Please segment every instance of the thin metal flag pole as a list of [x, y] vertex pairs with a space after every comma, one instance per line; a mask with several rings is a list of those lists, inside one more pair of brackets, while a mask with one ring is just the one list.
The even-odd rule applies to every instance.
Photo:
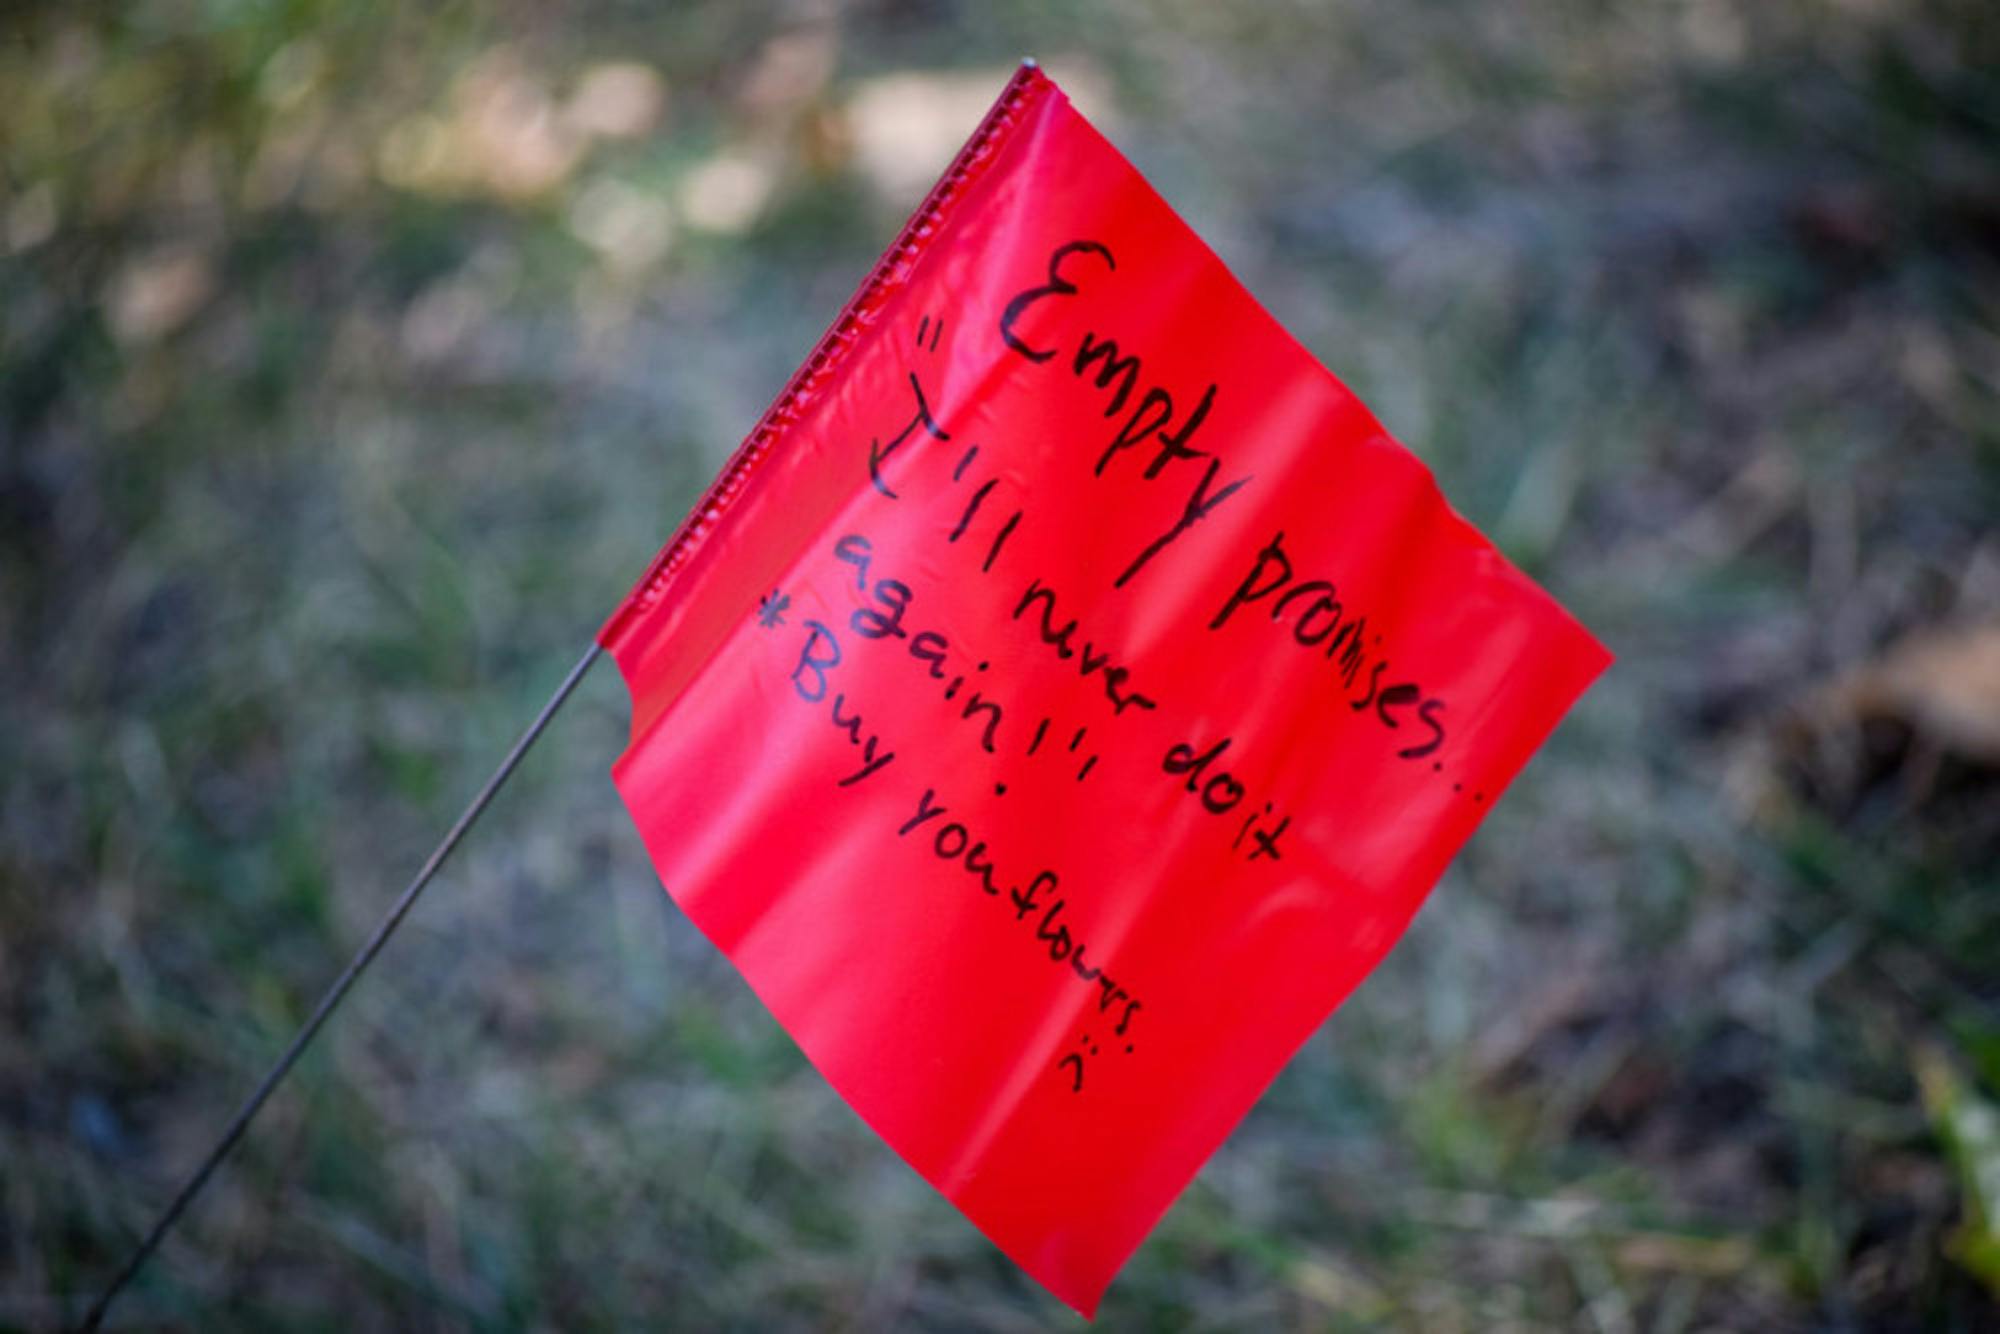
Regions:
[[517, 740], [491, 776], [460, 815], [354, 957], [324, 995], [291, 1042], [235, 1114], [223, 1133], [86, 1315], [80, 1329], [96, 1331], [115, 1298], [137, 1272], [243, 1134], [249, 1124], [362, 973], [367, 968], [472, 825], [477, 820], [602, 652], [601, 647], [593, 642]]

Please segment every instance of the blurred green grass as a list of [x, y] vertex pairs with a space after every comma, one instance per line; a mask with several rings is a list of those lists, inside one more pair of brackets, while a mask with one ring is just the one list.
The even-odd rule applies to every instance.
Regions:
[[[1823, 688], [1912, 631], [2000, 616], [2000, 19], [1983, 3], [1262, 4], [443, 5], [157, 1], [0, 14], [0, 1176], [0, 1326], [51, 1327], [86, 1303], [474, 785], [811, 343], [1017, 56], [1039, 54], [1263, 300], [1436, 469], [1451, 499], [1612, 642], [1622, 660], [1487, 823], [1390, 961], [1290, 1067], [1111, 1290], [1110, 1328], [1981, 1328], [2000, 1319], [1980, 1272], [1976, 1110], [2000, 1092], [2000, 792], [1991, 755], [1909, 717], [1850, 717]], [[129, 1324], [216, 1327], [1036, 1328], [1074, 1323], [873, 1140], [662, 896], [604, 775], [625, 728], [620, 687], [600, 672], [126, 1301]]]

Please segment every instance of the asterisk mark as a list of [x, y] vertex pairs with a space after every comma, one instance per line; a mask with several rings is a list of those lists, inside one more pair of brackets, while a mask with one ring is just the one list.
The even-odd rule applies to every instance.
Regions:
[[770, 593], [760, 600], [757, 613], [757, 621], [761, 628], [770, 629], [784, 624], [783, 613], [790, 607], [791, 599], [774, 588]]

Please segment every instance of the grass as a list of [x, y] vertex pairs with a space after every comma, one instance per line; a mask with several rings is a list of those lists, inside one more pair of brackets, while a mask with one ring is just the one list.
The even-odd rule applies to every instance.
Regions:
[[[1911, 632], [1999, 615], [2000, 27], [1981, 4], [1194, 4], [861, 6], [809, 21], [780, 6], [155, 4], [0, 17], [0, 876], [0, 1326], [53, 1327], [88, 1301], [461, 803], [803, 353], [913, 201], [870, 177], [855, 93], [890, 72], [946, 80], [1042, 55], [1251, 287], [1436, 470], [1453, 501], [1611, 642], [1621, 658], [1458, 861], [1402, 946], [1287, 1070], [1113, 1287], [1109, 1328], [1982, 1328], [2000, 1315], [1979, 1267], [1970, 1108], [2000, 1097], [2000, 793], [1990, 752], [1910, 716], [1851, 717], [1821, 688]], [[120, 1309], [134, 1326], [1032, 1328], [1074, 1323], [872, 1138], [662, 895], [605, 776], [625, 729], [621, 688], [600, 671]], [[665, 102], [647, 133], [544, 144], [518, 120], [481, 139], [479, 88], [567, 105], [589, 68], [636, 59], [660, 74]], [[717, 162], [749, 166], [751, 205], [702, 193]], [[579, 231], [589, 190], [626, 205], [620, 233]]]

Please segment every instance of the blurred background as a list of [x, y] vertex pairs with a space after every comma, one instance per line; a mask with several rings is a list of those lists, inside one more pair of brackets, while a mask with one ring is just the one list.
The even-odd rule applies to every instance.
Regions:
[[[47, 1328], [81, 1312], [437, 836], [804, 354], [1024, 53], [1034, 53], [1285, 323], [1434, 467], [1451, 499], [1621, 655], [1450, 871], [1401, 948], [1283, 1074], [1113, 1286], [1107, 1328], [1995, 1329], [2000, 1322], [2000, 10], [1983, 0], [1114, 3], [139, 0], [0, 9], [0, 1327]], [[118, 1310], [126, 1325], [221, 1328], [1079, 1328], [849, 1114], [660, 889], [606, 776], [627, 722], [621, 683], [602, 667]]]

